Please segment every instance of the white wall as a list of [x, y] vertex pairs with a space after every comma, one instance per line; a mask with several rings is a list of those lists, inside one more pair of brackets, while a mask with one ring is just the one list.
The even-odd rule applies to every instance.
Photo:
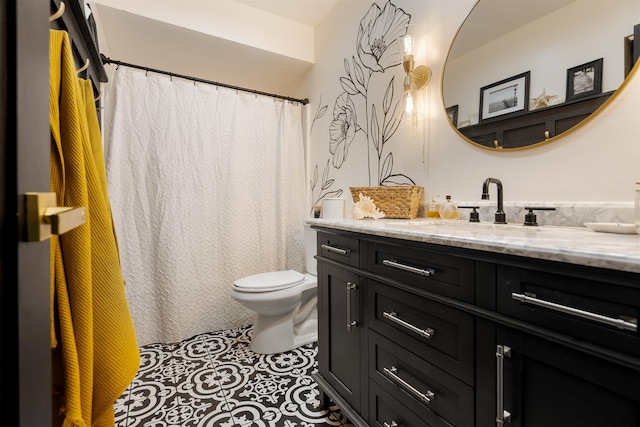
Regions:
[[[392, 3], [412, 15], [411, 23], [417, 39], [416, 63], [428, 65], [433, 72], [432, 80], [420, 101], [421, 118], [416, 129], [406, 118], [384, 148], [383, 156], [392, 151], [394, 158], [393, 171], [408, 176], [419, 185], [424, 186], [427, 194], [452, 194], [455, 200], [471, 201], [480, 199], [482, 182], [488, 177], [501, 178], [505, 189], [505, 201], [598, 202], [631, 201], [636, 181], [640, 181], [640, 74], [637, 70], [604, 111], [579, 129], [552, 143], [521, 151], [501, 152], [479, 148], [464, 141], [450, 125], [445, 115], [441, 94], [442, 71], [449, 47], [458, 28], [474, 4], [474, 0], [397, 0]], [[333, 167], [329, 150], [335, 101], [343, 91], [339, 78], [346, 76], [344, 62], [357, 58], [356, 42], [359, 23], [374, 2], [343, 0], [315, 30], [316, 62], [298, 93], [310, 98], [310, 120], [326, 105], [326, 114], [314, 121], [310, 136], [311, 167], [318, 167], [319, 181], [323, 181], [326, 187], [320, 192], [321, 183], [316, 184], [312, 198], [316, 200], [320, 194], [341, 189], [349, 202], [349, 186], [376, 185], [376, 160], [374, 142], [358, 131], [349, 148], [348, 156], [340, 168]], [[368, 91], [369, 99], [377, 105], [379, 115], [388, 81], [394, 75], [396, 95], [401, 88], [403, 74], [400, 66], [373, 75]], [[359, 98], [356, 110], [360, 126], [367, 127], [365, 117], [371, 120], [371, 111], [367, 111]], [[321, 179], [328, 160], [329, 164], [325, 181]], [[385, 3], [379, 1], [378, 6], [383, 9]]]

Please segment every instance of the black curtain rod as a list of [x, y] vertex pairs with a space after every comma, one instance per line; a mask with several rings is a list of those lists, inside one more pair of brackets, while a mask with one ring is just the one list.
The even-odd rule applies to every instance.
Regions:
[[171, 77], [175, 76], [176, 77], [201, 83], [209, 84], [213, 85], [261, 95], [300, 103], [304, 105], [308, 104], [309, 102], [308, 98], [300, 99], [265, 92], [217, 82], [179, 74], [151, 68], [115, 60], [110, 59], [103, 54], [100, 54], [101, 58], [103, 64], [110, 64], [121, 65], [146, 71], [170, 76]]

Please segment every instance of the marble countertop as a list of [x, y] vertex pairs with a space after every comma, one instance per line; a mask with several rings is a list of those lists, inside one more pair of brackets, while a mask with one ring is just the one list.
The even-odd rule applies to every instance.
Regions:
[[360, 233], [444, 245], [548, 260], [588, 266], [640, 273], [640, 234], [619, 234], [596, 232], [584, 227], [569, 227], [547, 226], [528, 227], [514, 224], [498, 225], [490, 223], [482, 223], [476, 224], [465, 221], [446, 221], [421, 218], [413, 219], [372, 219], [356, 220], [350, 219], [338, 220], [314, 219], [308, 218], [306, 224]]

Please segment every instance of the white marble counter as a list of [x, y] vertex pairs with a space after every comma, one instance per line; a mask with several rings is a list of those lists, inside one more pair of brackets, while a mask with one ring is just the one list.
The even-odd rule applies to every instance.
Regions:
[[329, 220], [308, 218], [307, 224], [374, 235], [505, 254], [543, 259], [574, 264], [640, 273], [640, 234], [616, 234], [595, 232], [585, 227], [565, 227], [549, 226], [527, 227], [520, 225], [495, 225], [491, 223], [482, 223], [476, 224], [465, 221], [457, 221], [449, 222], [419, 218], [411, 220], [401, 219]]

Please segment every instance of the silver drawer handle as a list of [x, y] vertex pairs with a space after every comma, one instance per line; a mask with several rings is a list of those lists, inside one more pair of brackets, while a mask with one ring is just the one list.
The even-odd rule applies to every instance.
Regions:
[[428, 277], [436, 274], [435, 269], [431, 268], [422, 269], [399, 263], [393, 260], [384, 259], [382, 263], [385, 265], [402, 270]]
[[496, 422], [496, 427], [502, 427], [505, 423], [509, 423], [511, 420], [511, 413], [504, 409], [504, 357], [511, 357], [511, 348], [503, 345], [497, 345], [496, 355], [497, 363], [497, 371], [496, 378], [497, 394], [496, 399], [497, 403]]
[[432, 338], [435, 333], [435, 330], [431, 328], [421, 329], [397, 317], [397, 313], [393, 312], [383, 312], [383, 317], [390, 320], [419, 335], [423, 337], [428, 339]]
[[347, 255], [349, 251], [344, 249], [334, 247], [329, 245], [323, 244], [322, 243], [321, 247], [326, 250], [340, 255]]
[[398, 427], [398, 424], [394, 421], [392, 421], [391, 424], [387, 423], [388, 422], [383, 422], [383, 426], [386, 427]]
[[383, 368], [384, 373], [390, 380], [406, 390], [420, 400], [426, 403], [430, 403], [435, 397], [435, 393], [429, 390], [424, 393], [421, 392], [404, 380], [397, 375], [397, 369], [394, 365], [390, 368]]
[[351, 292], [357, 290], [357, 285], [348, 281], [346, 288], [346, 312], [347, 310], [346, 317], [347, 321], [346, 322], [347, 331], [350, 332], [352, 328], [357, 327], [358, 323], [357, 321], [351, 319]]
[[637, 319], [629, 319], [629, 321], [622, 319], [618, 319], [570, 307], [539, 299], [534, 296], [530, 296], [516, 293], [512, 293], [511, 298], [521, 302], [542, 307], [583, 318], [622, 329], [637, 332]]

